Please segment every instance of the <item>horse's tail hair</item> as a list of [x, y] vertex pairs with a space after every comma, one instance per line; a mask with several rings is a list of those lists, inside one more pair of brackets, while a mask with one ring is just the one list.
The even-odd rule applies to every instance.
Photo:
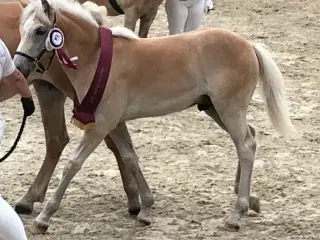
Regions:
[[293, 137], [295, 130], [292, 124], [290, 119], [285, 97], [285, 90], [284, 86], [283, 77], [277, 65], [273, 59], [271, 55], [264, 44], [258, 43], [252, 43], [253, 47], [257, 56], [259, 63], [260, 86], [261, 94], [265, 103], [267, 107], [268, 114], [271, 121], [276, 130], [280, 133], [287, 139]]
[[104, 24], [105, 18], [107, 15], [107, 10], [105, 6], [100, 6], [95, 3], [94, 3], [90, 1], [87, 1], [82, 4], [82, 7], [89, 12], [96, 21], [97, 22], [99, 26]]

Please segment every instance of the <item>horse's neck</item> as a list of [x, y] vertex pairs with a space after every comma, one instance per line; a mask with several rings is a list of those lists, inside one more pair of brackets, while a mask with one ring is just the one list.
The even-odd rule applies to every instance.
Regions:
[[[63, 65], [62, 67], [68, 78], [77, 96], [73, 96], [76, 97], [81, 103], [89, 89], [95, 73], [98, 62], [100, 50], [99, 52], [97, 51], [95, 56], [89, 57], [88, 56], [79, 54], [78, 58], [80, 59], [76, 62], [78, 65], [78, 69], [76, 70]], [[66, 91], [70, 91], [70, 88], [67, 88]], [[74, 56], [69, 56], [72, 57]]]
[[75, 90], [73, 86], [69, 80], [68, 77], [63, 70], [60, 63], [59, 63], [58, 59], [54, 58], [51, 65], [48, 70], [48, 75], [50, 79], [50, 82], [58, 89], [62, 92], [68, 97], [74, 101], [76, 96], [74, 95], [75, 91]]
[[63, 17], [59, 17], [59, 21], [57, 21], [57, 25], [65, 34], [65, 43], [63, 48], [65, 52], [69, 58], [78, 57], [78, 60], [74, 63], [78, 63], [79, 69], [77, 70], [71, 69], [66, 66], [62, 65], [64, 71], [67, 75], [77, 95], [79, 101], [81, 102], [85, 96], [91, 84], [95, 71], [99, 57], [99, 42], [98, 33], [99, 29], [95, 26], [89, 23], [84, 20], [67, 13], [64, 13]]

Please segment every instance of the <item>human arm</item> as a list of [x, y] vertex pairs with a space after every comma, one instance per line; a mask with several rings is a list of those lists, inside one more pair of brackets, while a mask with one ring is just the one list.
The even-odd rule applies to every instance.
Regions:
[[19, 70], [14, 67], [14, 68], [13, 72], [9, 75], [5, 77], [3, 77], [3, 80], [13, 89], [24, 98], [32, 98], [32, 95], [29, 88], [27, 81]]
[[29, 88], [27, 81], [23, 75], [15, 66], [13, 62], [10, 54], [9, 51], [3, 42], [1, 40], [0, 44], [1, 48], [1, 53], [3, 60], [1, 65], [2, 79], [5, 84], [0, 84], [10, 89], [15, 91], [22, 96], [21, 100], [25, 114], [28, 116], [32, 115], [35, 109], [35, 107], [32, 99], [32, 95]]
[[0, 84], [0, 102], [1, 102], [5, 101], [9, 99], [19, 93], [9, 84], [7, 79], [1, 79]]
[[25, 114], [28, 116], [32, 115], [35, 110], [34, 102], [33, 101], [31, 92], [28, 85], [27, 81], [19, 70], [15, 68], [13, 72], [9, 75], [3, 78], [4, 80], [8, 85], [8, 87], [14, 90], [19, 94], [21, 95], [21, 100]]

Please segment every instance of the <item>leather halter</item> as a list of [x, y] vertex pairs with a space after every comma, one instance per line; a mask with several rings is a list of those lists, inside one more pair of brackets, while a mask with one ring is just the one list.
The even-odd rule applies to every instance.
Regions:
[[[44, 74], [50, 67], [54, 57], [56, 50], [52, 50], [52, 54], [50, 57], [49, 62], [46, 68], [44, 66], [40, 61], [41, 58], [45, 52], [49, 52], [48, 51], [45, 47], [44, 49], [42, 49], [38, 56], [34, 57], [19, 51], [16, 51], [14, 55], [19, 55], [26, 58], [28, 60], [34, 65], [34, 70], [39, 73]], [[53, 28], [56, 24], [56, 14], [54, 14], [54, 17]]]

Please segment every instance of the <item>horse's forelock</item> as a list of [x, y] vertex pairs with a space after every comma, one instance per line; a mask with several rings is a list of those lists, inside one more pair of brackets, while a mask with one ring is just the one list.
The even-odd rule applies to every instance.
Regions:
[[[96, 10], [93, 14], [89, 11], [82, 7], [78, 1], [72, 0], [48, 0], [50, 7], [52, 7], [55, 12], [65, 11], [82, 18], [93, 24], [97, 25], [97, 21], [99, 22], [103, 19], [101, 14], [105, 12], [100, 10], [99, 8], [97, 13]], [[30, 3], [24, 8], [23, 13], [21, 17], [21, 23], [24, 24], [30, 19], [28, 18], [33, 18], [33, 20], [36, 24], [38, 20], [38, 22], [45, 25], [52, 24], [50, 20], [44, 11], [41, 0], [30, 0]]]
[[37, 23], [46, 25], [50, 24], [50, 21], [48, 17], [43, 10], [42, 6], [40, 1], [38, 1], [32, 0], [23, 10], [20, 20], [20, 23], [24, 30], [24, 31], [28, 32], [32, 26], [36, 25]]

